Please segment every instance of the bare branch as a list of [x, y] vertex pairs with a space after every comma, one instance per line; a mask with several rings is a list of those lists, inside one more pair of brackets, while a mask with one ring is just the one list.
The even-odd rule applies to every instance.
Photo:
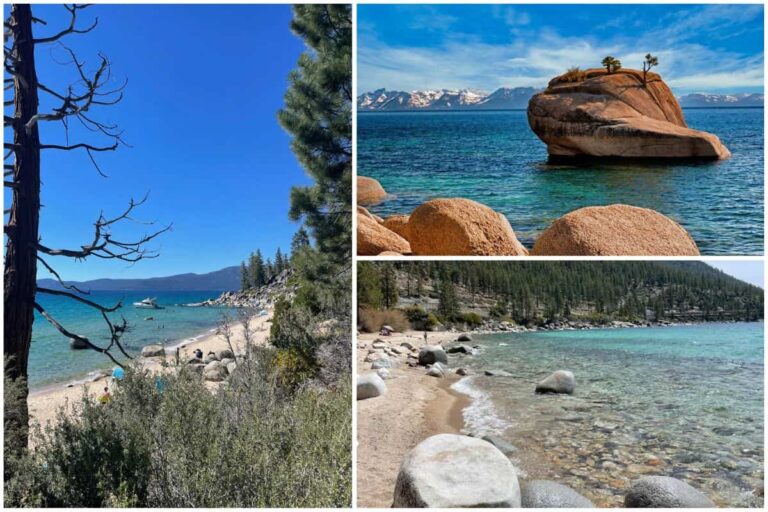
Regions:
[[[74, 33], [81, 34], [89, 32], [97, 26], [98, 22], [98, 17], [96, 18], [91, 26], [85, 29], [76, 29], [77, 15], [77, 11], [84, 9], [90, 5], [87, 4], [73, 4], [70, 6], [64, 6], [71, 14], [70, 24], [67, 28], [52, 36], [33, 40], [35, 44], [42, 44], [54, 42], [66, 35]], [[41, 21], [43, 20], [36, 19], [36, 21]]]
[[36, 290], [41, 293], [60, 296], [65, 296], [85, 304], [102, 312], [113, 312], [122, 307], [122, 301], [118, 301], [117, 305], [110, 307], [105, 307], [93, 301], [83, 298], [76, 294], [70, 292], [59, 290], [50, 289], [37, 286]]
[[56, 270], [51, 267], [42, 257], [38, 255], [37, 258], [51, 274], [55, 276], [56, 279], [62, 287], [72, 290], [85, 295], [89, 295], [91, 291], [85, 291], [81, 289], [74, 285], [68, 284], [64, 282]]

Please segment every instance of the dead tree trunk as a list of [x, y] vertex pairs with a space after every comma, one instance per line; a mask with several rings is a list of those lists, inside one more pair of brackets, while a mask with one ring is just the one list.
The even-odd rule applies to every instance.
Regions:
[[[38, 112], [38, 86], [35, 66], [31, 7], [27, 4], [14, 4], [11, 9], [10, 22], [14, 43], [13, 49], [15, 68], [14, 82], [15, 96], [14, 134], [12, 149], [14, 160], [12, 172], [13, 180], [10, 216], [6, 228], [7, 241], [4, 277], [4, 351], [7, 376], [13, 380], [24, 378], [23, 393], [12, 411], [7, 410], [10, 404], [6, 404], [5, 432], [15, 428], [25, 439], [28, 427], [27, 388], [27, 364], [30, 349], [35, 297], [40, 199], [40, 144], [38, 128], [36, 122], [26, 129], [27, 124]], [[26, 447], [13, 447], [21, 451]]]

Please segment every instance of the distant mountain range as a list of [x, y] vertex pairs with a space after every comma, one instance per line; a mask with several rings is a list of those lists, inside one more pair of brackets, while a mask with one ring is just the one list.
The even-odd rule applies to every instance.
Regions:
[[[237, 265], [212, 272], [203, 274], [187, 273], [164, 277], [137, 279], [99, 279], [81, 282], [68, 281], [64, 282], [69, 285], [73, 284], [84, 291], [219, 291], [240, 290], [240, 269]], [[46, 279], [37, 280], [38, 286], [60, 290], [64, 288], [55, 279]]]
[[[360, 95], [357, 100], [358, 111], [396, 111], [419, 110], [507, 110], [526, 109], [531, 96], [542, 90], [530, 87], [518, 87], [516, 88], [500, 88], [490, 94], [483, 91], [470, 89], [452, 90], [445, 89], [437, 90], [412, 91], [410, 92], [380, 89]], [[760, 93], [721, 94], [695, 93], [678, 97], [681, 107], [762, 107], [764, 103], [764, 95]]]

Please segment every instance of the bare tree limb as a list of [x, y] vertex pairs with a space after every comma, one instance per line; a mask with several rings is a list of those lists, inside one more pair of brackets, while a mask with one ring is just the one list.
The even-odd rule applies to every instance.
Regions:
[[65, 296], [85, 304], [102, 312], [113, 312], [122, 307], [122, 301], [118, 301], [117, 305], [110, 307], [105, 307], [93, 301], [83, 298], [76, 294], [69, 292], [60, 290], [56, 290], [37, 286], [36, 290], [41, 293], [49, 294], [50, 295]]
[[[98, 18], [96, 18], [93, 24], [89, 27], [85, 29], [76, 29], [77, 15], [77, 11], [89, 7], [89, 4], [73, 4], [70, 6], [64, 6], [71, 14], [70, 24], [67, 28], [52, 36], [43, 38], [37, 38], [33, 40], [35, 44], [42, 44], [54, 42], [67, 35], [72, 33], [81, 34], [89, 32], [97, 26], [98, 22]], [[34, 20], [46, 24], [46, 23], [38, 19]]]
[[91, 291], [86, 291], [81, 289], [74, 285], [66, 284], [62, 279], [56, 270], [51, 267], [42, 257], [38, 255], [37, 258], [51, 274], [55, 276], [56, 279], [62, 287], [72, 290], [85, 295], [89, 295]]

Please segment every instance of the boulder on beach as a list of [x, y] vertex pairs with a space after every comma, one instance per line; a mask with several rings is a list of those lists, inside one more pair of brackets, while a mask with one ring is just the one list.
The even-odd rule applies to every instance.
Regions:
[[380, 253], [379, 252], [378, 256], [402, 256], [402, 254], [397, 252], [391, 251], [384, 251]]
[[230, 359], [234, 360], [235, 356], [233, 352], [229, 349], [223, 349], [216, 352], [217, 359], [221, 361], [225, 359]]
[[382, 201], [387, 197], [387, 193], [376, 179], [362, 176], [357, 176], [357, 203], [361, 205], [369, 205], [376, 204]]
[[457, 341], [462, 342], [470, 342], [473, 340], [472, 339], [471, 335], [465, 333], [458, 336]]
[[624, 501], [626, 508], [712, 508], [716, 506], [709, 498], [687, 483], [673, 477], [657, 476], [647, 476], [639, 479], [632, 483]]
[[357, 255], [379, 255], [380, 253], [389, 251], [401, 254], [410, 253], [411, 249], [409, 243], [396, 233], [384, 227], [374, 220], [366, 216], [358, 215], [357, 234]]
[[394, 378], [391, 374], [389, 369], [385, 368], [379, 368], [376, 373], [381, 379], [386, 380]]
[[575, 378], [573, 373], [569, 371], [558, 370], [541, 381], [537, 384], [535, 389], [536, 393], [555, 393], [572, 394], [575, 390]]
[[429, 368], [426, 373], [429, 376], [437, 377], [441, 378], [445, 376], [443, 369], [439, 366], [436, 365]]
[[383, 223], [383, 219], [380, 217], [374, 214], [370, 213], [367, 209], [363, 207], [358, 205], [356, 209], [358, 215], [367, 217], [381, 224]]
[[643, 80], [643, 72], [626, 68], [609, 74], [605, 69], [587, 69], [580, 74], [572, 72], [559, 76], [550, 81], [547, 89], [533, 96], [529, 102], [527, 113], [529, 125], [536, 135], [545, 143], [551, 158], [598, 157], [621, 158], [674, 158], [721, 159], [730, 157], [730, 153], [715, 135], [688, 128], [681, 109], [674, 95], [657, 73], [647, 73], [647, 84]]
[[231, 361], [233, 362], [230, 362], [225, 365], [228, 373], [229, 374], [231, 375], [236, 369], [237, 368], [237, 364], [235, 361]]
[[371, 368], [376, 370], [379, 369], [386, 368], [388, 369], [396, 367], [396, 363], [388, 358], [382, 357], [372, 362]]
[[228, 374], [227, 367], [219, 361], [212, 361], [206, 365], [203, 371], [203, 378], [207, 381], [219, 382], [225, 380]]
[[434, 346], [425, 346], [420, 349], [418, 359], [419, 364], [425, 366], [434, 364], [437, 362], [448, 364], [448, 359], [446, 354], [442, 347], [438, 345]]
[[150, 357], [160, 357], [165, 356], [165, 350], [163, 346], [159, 344], [148, 345], [143, 347], [141, 351], [141, 357], [149, 358]]
[[408, 228], [408, 224], [410, 216], [406, 215], [397, 215], [388, 217], [383, 220], [382, 225], [388, 229], [396, 233], [408, 241], [410, 238]]
[[466, 507], [470, 508], [491, 507], [520, 508], [521, 502], [520, 489], [516, 470], [506, 456], [489, 443], [473, 437], [450, 434], [440, 434], [427, 438], [407, 453], [400, 467], [395, 487], [393, 508], [445, 508]]
[[594, 504], [589, 500], [569, 487], [552, 481], [542, 480], [535, 480], [521, 483], [522, 504], [522, 508], [594, 508]]
[[671, 219], [653, 210], [620, 204], [607, 206], [596, 206], [577, 209], [557, 219], [537, 239], [530, 255], [537, 256], [554, 256], [558, 255], [579, 256], [698, 256], [700, 253], [694, 240], [684, 228]]
[[409, 218], [408, 227], [410, 246], [415, 255], [502, 255], [521, 256], [529, 254], [524, 246], [519, 242], [506, 217], [486, 206], [471, 200], [460, 198], [435, 199], [422, 204], [413, 211]]
[[208, 364], [214, 361], [218, 361], [218, 359], [215, 354], [216, 353], [209, 352], [205, 357], [203, 360], [203, 364]]
[[204, 372], [206, 365], [201, 363], [196, 363], [194, 364], [188, 364], [182, 367], [183, 372], [191, 373], [202, 376]]
[[462, 368], [457, 368], [455, 373], [460, 376], [466, 376], [471, 375], [471, 373], [468, 369], [461, 367]]
[[361, 400], [381, 396], [386, 392], [386, 385], [380, 376], [375, 373], [371, 373], [357, 377], [357, 400]]
[[490, 435], [482, 436], [482, 440], [490, 443], [506, 455], [509, 455], [517, 451], [517, 448], [512, 444], [497, 436]]

